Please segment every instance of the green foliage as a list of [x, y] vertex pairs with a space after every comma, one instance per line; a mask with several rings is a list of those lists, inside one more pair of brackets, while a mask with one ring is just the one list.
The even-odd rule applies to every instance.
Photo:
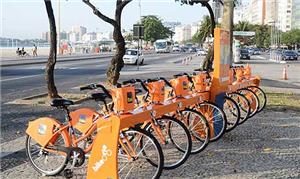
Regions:
[[195, 44], [196, 43], [202, 44], [205, 40], [205, 38], [209, 36], [211, 32], [211, 24], [210, 17], [208, 16], [204, 16], [203, 20], [200, 26], [200, 27], [196, 33], [192, 38], [192, 40]]
[[293, 30], [286, 32], [282, 34], [282, 43], [289, 46], [292, 46], [296, 44], [300, 44], [300, 29], [293, 29]]
[[133, 34], [131, 33], [126, 33], [124, 37], [124, 39], [127, 41], [131, 41], [129, 42], [133, 41]]
[[162, 24], [162, 20], [158, 17], [153, 15], [148, 15], [150, 16], [144, 16], [142, 19], [142, 23], [144, 27], [144, 39], [145, 41], [149, 41], [152, 43], [156, 41], [158, 39], [162, 39], [167, 38], [173, 36], [174, 32], [173, 32]]
[[258, 47], [266, 47], [266, 48], [270, 46], [270, 41], [271, 27], [267, 25], [254, 25], [249, 23], [245, 21], [241, 21], [234, 25], [234, 31], [253, 31], [255, 32], [255, 36], [253, 37], [235, 37], [237, 38], [246, 45], [254, 45]]

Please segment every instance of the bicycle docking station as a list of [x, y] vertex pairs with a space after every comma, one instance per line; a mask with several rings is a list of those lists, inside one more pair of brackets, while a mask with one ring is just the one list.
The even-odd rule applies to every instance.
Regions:
[[[229, 31], [218, 28], [215, 28], [214, 55], [214, 66], [212, 83], [209, 91], [197, 93], [174, 100], [169, 100], [162, 104], [155, 104], [144, 109], [142, 108], [135, 112], [129, 113], [128, 114], [114, 115], [107, 118], [102, 124], [98, 126], [98, 131], [88, 164], [87, 177], [89, 179], [99, 178], [104, 179], [118, 179], [118, 149], [119, 131], [126, 128], [129, 128], [149, 120], [154, 116], [160, 116], [195, 105], [202, 101], [211, 101], [216, 102], [219, 106], [223, 106], [224, 100], [224, 96], [228, 93], [236, 91], [241, 88], [245, 88], [252, 85], [259, 85], [260, 79], [258, 77], [231, 83], [229, 83], [230, 79], [230, 61], [229, 57], [230, 51], [229, 52], [230, 35]], [[104, 148], [107, 150], [111, 151], [111, 156], [105, 156], [105, 152], [100, 151]]]
[[[88, 165], [87, 176], [88, 179], [100, 178], [109, 179], [118, 179], [118, 160], [117, 162], [118, 154], [118, 146], [119, 134], [120, 130], [132, 127], [138, 124], [151, 120], [152, 117], [156, 117], [171, 113], [177, 110], [181, 110], [200, 102], [209, 99], [209, 92], [204, 92], [187, 98], [183, 98], [176, 100], [171, 100], [167, 101], [163, 104], [154, 104], [151, 106], [149, 106], [145, 109], [141, 108], [136, 110], [131, 113], [124, 114], [118, 115], [113, 115], [104, 120], [98, 127], [97, 134], [94, 145], [92, 149], [91, 154]], [[103, 148], [111, 152], [111, 156], [105, 156], [105, 152], [101, 152]]]
[[[67, 119], [75, 119], [69, 120], [70, 126], [74, 126], [78, 130], [85, 135], [81, 138], [75, 140], [74, 144], [67, 140], [66, 145], [70, 148], [77, 145], [80, 140], [87, 138], [87, 136], [92, 136], [93, 142], [86, 150], [82, 150], [85, 154], [91, 150], [87, 168], [87, 179], [118, 179], [118, 156], [121, 150], [127, 150], [126, 146], [119, 150], [127, 142], [122, 136], [122, 131], [166, 115], [174, 115], [178, 111], [197, 106], [204, 102], [212, 102], [222, 109], [224, 105], [225, 98], [228, 93], [233, 93], [239, 90], [255, 86], [258, 87], [260, 83], [260, 77], [256, 76], [251, 76], [251, 71], [250, 67], [230, 67], [230, 32], [219, 28], [215, 28], [214, 33], [214, 70], [211, 72], [212, 80], [207, 73], [200, 73], [191, 77], [185, 74], [181, 75], [174, 75], [175, 78], [168, 81], [162, 78], [147, 83], [149, 90], [150, 103], [145, 102], [145, 104], [137, 107], [135, 102], [137, 90], [132, 86], [128, 86], [111, 89], [109, 94], [105, 88], [107, 94], [113, 101], [114, 107], [112, 112], [110, 111], [109, 115], [103, 115], [91, 109], [83, 108], [77, 110], [70, 113], [66, 108], [64, 109], [68, 112]], [[64, 136], [68, 136], [68, 125], [65, 126], [52, 118], [41, 118], [29, 123], [26, 133], [38, 143], [43, 149], [49, 143], [55, 142], [60, 134]], [[207, 127], [210, 131], [210, 136], [206, 139], [209, 141], [215, 134], [219, 130], [212, 119], [214, 114], [208, 109], [199, 109], [205, 118], [209, 118]], [[133, 161], [137, 158], [135, 154], [127, 156], [129, 161]], [[165, 84], [173, 89], [166, 95]], [[73, 104], [69, 101], [60, 101], [67, 106]], [[189, 83], [193, 83], [194, 89], [190, 88]], [[96, 128], [97, 133], [94, 137], [92, 134]], [[255, 107], [252, 103], [250, 99], [251, 107]], [[226, 120], [224, 116], [225, 126], [226, 130]], [[132, 153], [134, 154], [136, 150], [132, 149]], [[86, 116], [82, 120], [81, 116]], [[72, 141], [74, 136], [70, 136]], [[128, 145], [130, 149], [133, 145]], [[81, 127], [76, 125], [80, 123]], [[76, 161], [72, 164], [75, 166]]]

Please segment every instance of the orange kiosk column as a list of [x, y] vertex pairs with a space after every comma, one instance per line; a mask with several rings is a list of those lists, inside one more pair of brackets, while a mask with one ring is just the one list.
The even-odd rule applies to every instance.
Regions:
[[114, 116], [105, 121], [98, 126], [97, 135], [94, 142], [90, 157], [88, 163], [87, 175], [87, 179], [118, 179], [118, 167], [117, 163], [118, 155], [117, 157], [118, 151], [118, 141], [120, 129], [120, 120], [118, 117]]
[[210, 100], [213, 101], [221, 107], [223, 107], [224, 99], [224, 97], [228, 88], [229, 75], [229, 71], [231, 62], [230, 57], [230, 34], [228, 30], [224, 30], [220, 28], [215, 28], [214, 33], [214, 56], [213, 69], [214, 67], [213, 74], [213, 78], [211, 88], [211, 95]]

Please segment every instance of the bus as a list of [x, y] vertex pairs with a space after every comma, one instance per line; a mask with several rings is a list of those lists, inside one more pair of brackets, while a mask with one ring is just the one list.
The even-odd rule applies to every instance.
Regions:
[[170, 53], [172, 50], [172, 45], [171, 41], [162, 39], [155, 41], [154, 46], [156, 54], [157, 53]]

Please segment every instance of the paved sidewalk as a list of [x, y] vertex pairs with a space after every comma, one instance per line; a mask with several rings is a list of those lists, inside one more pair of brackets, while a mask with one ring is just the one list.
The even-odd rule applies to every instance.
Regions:
[[[299, 131], [300, 125], [300, 112], [290, 111], [271, 111], [267, 109], [261, 113], [248, 120], [248, 121], [229, 133], [224, 135], [219, 141], [209, 144], [205, 151], [199, 154], [191, 156], [184, 165], [177, 169], [163, 172], [162, 179], [197, 179], [201, 178], [222, 179], [237, 179], [260, 178], [299, 178], [300, 158], [300, 135]], [[2, 172], [3, 179], [10, 179], [14, 178], [23, 179], [29, 178], [34, 179], [42, 178], [29, 164], [24, 157], [24, 163], [9, 169]], [[75, 170], [75, 178], [85, 178], [86, 174], [85, 166]], [[14, 162], [14, 159], [3, 159], [8, 161], [2, 166]], [[142, 173], [136, 173], [135, 178], [143, 178]], [[55, 177], [46, 177], [49, 178], [64, 178], [61, 176]]]

